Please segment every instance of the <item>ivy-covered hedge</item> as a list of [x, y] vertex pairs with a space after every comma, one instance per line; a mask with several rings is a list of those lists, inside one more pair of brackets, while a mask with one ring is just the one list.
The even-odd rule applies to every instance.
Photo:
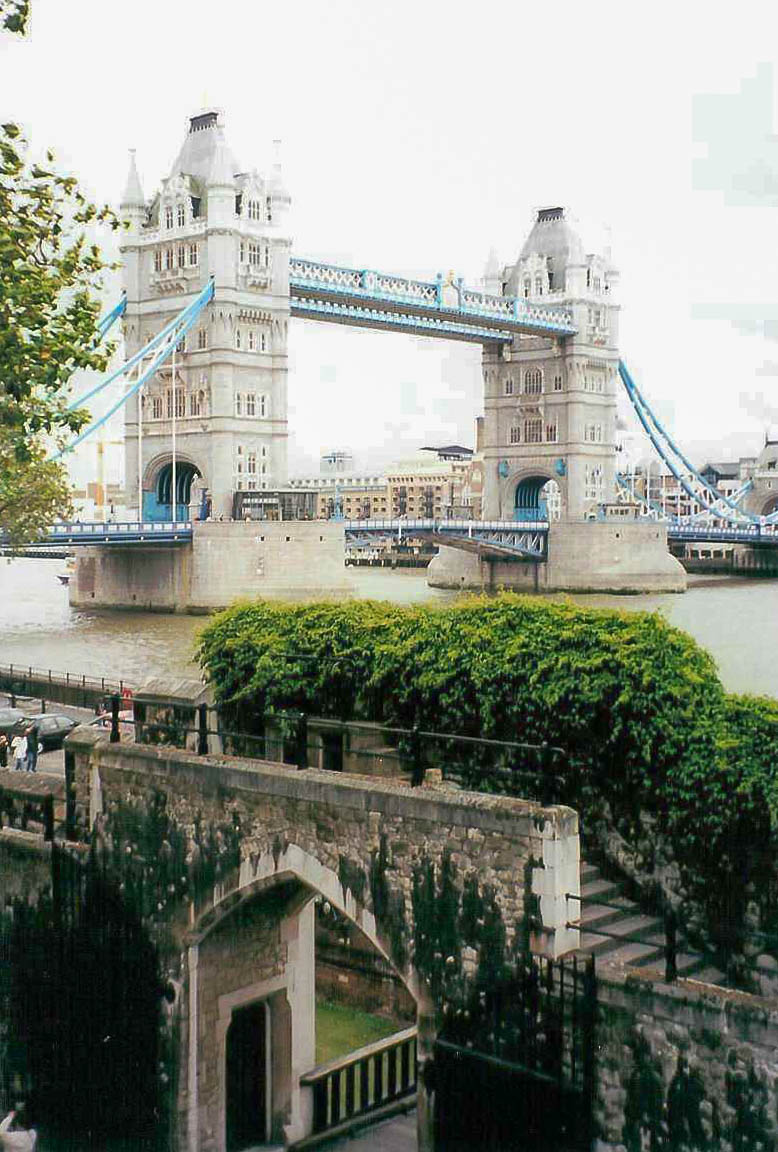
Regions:
[[730, 918], [746, 898], [746, 887], [774, 854], [778, 821], [778, 702], [726, 695], [711, 657], [692, 639], [656, 614], [597, 610], [506, 594], [493, 599], [408, 607], [367, 601], [300, 605], [261, 602], [236, 606], [214, 618], [202, 633], [199, 655], [229, 724], [255, 732], [265, 709], [298, 708], [314, 714], [379, 721], [398, 726], [555, 745], [564, 749], [570, 801], [590, 821], [603, 814], [628, 835], [644, 812], [654, 815], [671, 840], [691, 883], [719, 914]]

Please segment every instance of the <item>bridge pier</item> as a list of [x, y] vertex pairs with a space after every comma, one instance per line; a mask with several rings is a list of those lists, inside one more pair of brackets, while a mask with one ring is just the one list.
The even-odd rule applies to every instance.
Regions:
[[208, 522], [195, 524], [191, 544], [125, 544], [79, 549], [75, 573], [69, 584], [70, 603], [73, 607], [131, 609], [148, 611], [204, 613], [226, 607], [237, 599], [262, 597], [295, 598], [350, 594], [351, 588], [344, 565], [344, 528], [336, 521], [256, 521], [252, 522]]
[[686, 577], [682, 564], [668, 552], [666, 526], [657, 523], [614, 520], [598, 522], [554, 522], [549, 525], [547, 560], [543, 561], [515, 561], [491, 558], [444, 546], [428, 567], [428, 582], [432, 587], [489, 590], [507, 589], [530, 592], [548, 591], [639, 593], [654, 592], [683, 592], [686, 587]]

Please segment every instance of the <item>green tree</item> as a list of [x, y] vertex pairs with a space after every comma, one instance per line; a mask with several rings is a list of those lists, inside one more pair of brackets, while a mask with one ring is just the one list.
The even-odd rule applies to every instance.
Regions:
[[29, 0], [0, 0], [0, 27], [14, 33], [22, 34], [26, 31], [29, 18]]
[[[116, 231], [122, 223], [108, 207], [97, 208], [80, 190], [75, 176], [58, 174], [51, 151], [43, 164], [30, 159], [28, 146], [18, 124], [0, 124], [0, 438], [0, 527], [13, 532], [16, 540], [34, 535], [54, 514], [68, 511], [69, 499], [64, 467], [42, 467], [51, 442], [60, 444], [89, 419], [86, 410], [68, 410], [70, 381], [77, 370], [105, 370], [113, 347], [100, 344], [98, 332], [99, 294], [108, 265], [86, 233], [100, 223]], [[29, 0], [0, 0], [0, 28], [17, 33], [24, 33], [29, 15]], [[7, 494], [28, 505], [27, 511], [8, 505]]]
[[9, 544], [17, 546], [34, 539], [57, 517], [68, 514], [71, 510], [70, 484], [65, 470], [61, 465], [45, 460], [45, 451], [36, 442], [30, 449], [28, 458], [21, 462], [17, 459], [13, 438], [8, 429], [0, 429], [0, 524], [7, 534]]

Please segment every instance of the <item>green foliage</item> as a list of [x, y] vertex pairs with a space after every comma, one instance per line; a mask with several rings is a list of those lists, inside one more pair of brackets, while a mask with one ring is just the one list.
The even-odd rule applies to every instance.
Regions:
[[13, 33], [22, 34], [26, 32], [29, 19], [30, 0], [0, 0], [0, 28]]
[[28, 447], [28, 458], [23, 461], [18, 460], [13, 439], [8, 429], [0, 428], [0, 526], [7, 532], [10, 545], [20, 545], [39, 537], [57, 516], [66, 516], [71, 510], [71, 492], [67, 474], [63, 466], [46, 460], [39, 442], [33, 442]]
[[[712, 658], [684, 633], [670, 626], [660, 615], [584, 609], [570, 603], [551, 603], [509, 594], [488, 600], [464, 601], [445, 606], [401, 606], [370, 602], [293, 605], [263, 602], [238, 605], [214, 618], [202, 635], [199, 655], [230, 727], [257, 731], [265, 708], [298, 708], [314, 714], [377, 721], [397, 726], [563, 747], [565, 760], [553, 770], [565, 774], [567, 801], [583, 813], [585, 827], [604, 813], [629, 837], [642, 814], [652, 813], [672, 841], [690, 883], [716, 920], [737, 937], [747, 885], [774, 859], [774, 830], [778, 824], [778, 703], [725, 695]], [[471, 786], [505, 789], [483, 756], [468, 752]]]
[[[45, 462], [48, 437], [59, 443], [89, 420], [86, 410], [68, 410], [69, 383], [79, 369], [104, 370], [114, 348], [99, 343], [98, 322], [105, 264], [96, 245], [89, 240], [86, 231], [99, 223], [118, 230], [122, 223], [108, 207], [98, 208], [82, 193], [74, 176], [57, 173], [51, 151], [42, 164], [30, 159], [19, 125], [9, 123], [0, 124], [0, 527], [9, 531], [13, 544], [34, 538], [54, 517], [69, 512], [70, 502], [66, 471], [61, 465]], [[0, 1], [0, 28], [23, 34], [30, 13], [26, 0]]]

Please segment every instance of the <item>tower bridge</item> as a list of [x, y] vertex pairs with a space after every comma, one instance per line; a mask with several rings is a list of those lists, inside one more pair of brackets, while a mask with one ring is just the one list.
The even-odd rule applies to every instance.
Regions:
[[[618, 273], [608, 253], [588, 253], [562, 207], [541, 209], [515, 262], [501, 266], [492, 259], [479, 289], [452, 275], [418, 281], [379, 271], [323, 263], [293, 254], [286, 222], [290, 200], [278, 162], [270, 174], [242, 170], [229, 146], [219, 112], [208, 108], [190, 119], [182, 146], [159, 190], [146, 200], [133, 155], [120, 211], [127, 225], [121, 249], [126, 299], [123, 320], [126, 355], [136, 379], [113, 408], [125, 407], [125, 452], [128, 505], [136, 509], [135, 532], [107, 532], [98, 542], [112, 557], [98, 561], [95, 547], [86, 584], [89, 602], [114, 604], [117, 580], [133, 598], [121, 558], [163, 541], [142, 531], [147, 523], [187, 524], [192, 537], [175, 562], [218, 576], [218, 565], [209, 556], [202, 520], [230, 518], [236, 491], [281, 491], [287, 486], [287, 393], [289, 321], [295, 318], [481, 344], [483, 386], [483, 524], [417, 526], [441, 545], [427, 577], [443, 587], [495, 586], [644, 591], [684, 589], [684, 569], [668, 552], [666, 523], [646, 517], [620, 493], [616, 468], [616, 398], [622, 383], [652, 442], [665, 435], [622, 363], [618, 349]], [[361, 539], [404, 528], [363, 522], [353, 527], [316, 522], [288, 527], [220, 528], [222, 544], [244, 551], [245, 584], [229, 592], [248, 596], [278, 590], [266, 574], [272, 569], [336, 572], [347, 533]], [[712, 524], [746, 528], [742, 512], [710, 488], [700, 504]], [[559, 517], [549, 524], [544, 510], [551, 490]], [[80, 561], [71, 594], [84, 599], [79, 573], [88, 566]], [[293, 565], [281, 557], [289, 543], [297, 548]], [[73, 529], [73, 543], [82, 544], [87, 534]], [[322, 547], [333, 550], [322, 568]]]

